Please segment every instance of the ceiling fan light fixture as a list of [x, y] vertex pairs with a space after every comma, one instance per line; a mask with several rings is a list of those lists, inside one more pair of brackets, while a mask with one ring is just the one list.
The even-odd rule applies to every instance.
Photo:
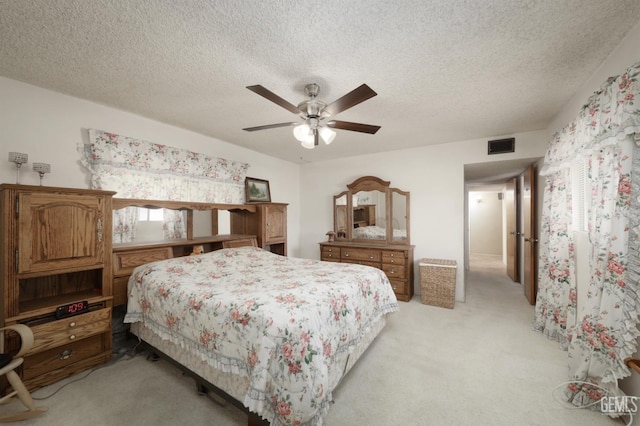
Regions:
[[307, 149], [313, 149], [315, 146], [314, 140], [313, 136], [312, 136], [301, 142], [301, 146]]
[[326, 145], [328, 145], [332, 143], [336, 136], [336, 132], [327, 127], [322, 127], [319, 131], [320, 137], [322, 138]]
[[304, 142], [309, 139], [310, 135], [313, 143], [313, 135], [311, 131], [311, 129], [309, 125], [305, 123], [302, 123], [302, 124], [295, 126], [293, 130], [294, 137], [300, 142]]
[[309, 98], [296, 106], [260, 85], [247, 86], [248, 89], [272, 102], [301, 117], [305, 121], [299, 124], [292, 122], [281, 123], [247, 128], [242, 130], [251, 131], [293, 126], [293, 135], [305, 149], [312, 149], [319, 144], [321, 138], [326, 145], [331, 144], [336, 137], [336, 133], [332, 128], [371, 134], [375, 134], [379, 130], [380, 126], [333, 120], [324, 123], [324, 121], [377, 95], [369, 86], [363, 84], [329, 104], [316, 99], [320, 88], [316, 83], [305, 85], [305, 93]]

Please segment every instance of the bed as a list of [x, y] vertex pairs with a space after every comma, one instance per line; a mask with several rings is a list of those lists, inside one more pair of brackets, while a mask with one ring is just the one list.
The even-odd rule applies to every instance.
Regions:
[[329, 408], [332, 392], [385, 325], [386, 316], [398, 310], [398, 304], [387, 277], [380, 269], [354, 264], [325, 262], [279, 256], [256, 247], [242, 247], [219, 250], [200, 255], [158, 261], [137, 267], [129, 280], [126, 322], [131, 323], [131, 332], [147, 343], [244, 405], [247, 410], [274, 425], [320, 425]]
[[[356, 239], [379, 240], [386, 240], [386, 228], [379, 226], [373, 225], [368, 226], [364, 226], [358, 227], [353, 229], [353, 238]], [[393, 241], [402, 241], [406, 240], [406, 230], [398, 229], [393, 228]]]

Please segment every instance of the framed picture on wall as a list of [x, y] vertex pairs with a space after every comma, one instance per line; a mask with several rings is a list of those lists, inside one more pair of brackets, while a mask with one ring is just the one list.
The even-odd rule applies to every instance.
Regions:
[[269, 184], [268, 180], [256, 179], [258, 178], [245, 177], [245, 202], [270, 202], [271, 200]]

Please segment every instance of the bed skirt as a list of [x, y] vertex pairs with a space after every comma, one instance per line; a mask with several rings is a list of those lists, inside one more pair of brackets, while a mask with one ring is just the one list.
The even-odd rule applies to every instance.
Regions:
[[[226, 372], [211, 366], [197, 354], [185, 350], [178, 345], [162, 338], [144, 325], [142, 322], [131, 323], [131, 333], [193, 373], [235, 399], [235, 406], [244, 406], [246, 412], [251, 411], [242, 403], [250, 389], [250, 381], [247, 376]], [[341, 380], [351, 369], [385, 326], [386, 322], [386, 315], [382, 315], [377, 321], [371, 323], [367, 332], [356, 346], [349, 351], [345, 351], [339, 354], [329, 370], [330, 386], [319, 412], [319, 419], [324, 418], [328, 412], [329, 404], [332, 400], [332, 393], [339, 384]], [[262, 417], [260, 413], [255, 413], [258, 417]]]

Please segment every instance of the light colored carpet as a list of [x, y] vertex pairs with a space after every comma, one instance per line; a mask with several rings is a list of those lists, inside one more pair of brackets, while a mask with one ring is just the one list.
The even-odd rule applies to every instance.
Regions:
[[[419, 296], [407, 303], [401, 303], [401, 310], [390, 318], [387, 326], [334, 393], [334, 402], [324, 424], [331, 426], [348, 425], [597, 425], [620, 426], [622, 422], [588, 410], [567, 408], [554, 399], [554, 390], [567, 379], [567, 354], [554, 342], [531, 330], [533, 307], [527, 303], [521, 286], [509, 280], [498, 257], [473, 256], [467, 280], [467, 303], [457, 303], [453, 310], [421, 304]], [[238, 426], [246, 424], [246, 415], [230, 404], [223, 406], [196, 392], [194, 382], [165, 361], [149, 362], [142, 355], [96, 370], [80, 381], [87, 372], [35, 392], [35, 397], [45, 397], [55, 392], [63, 384], [71, 382], [49, 398], [37, 403], [50, 408], [42, 417], [19, 423], [23, 425], [203, 425]], [[1, 409], [5, 411], [18, 407], [17, 402]]]

